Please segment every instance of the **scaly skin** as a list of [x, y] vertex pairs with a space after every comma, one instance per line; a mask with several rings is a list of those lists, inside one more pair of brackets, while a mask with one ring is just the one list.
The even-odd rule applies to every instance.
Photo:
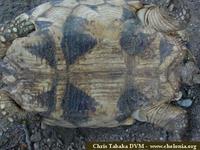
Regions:
[[17, 17], [13, 20], [7, 23], [2, 26], [1, 25], [0, 32], [0, 39], [1, 43], [7, 44], [11, 44], [13, 40], [14, 41], [17, 38], [27, 36], [27, 35], [35, 30], [35, 28], [34, 24], [30, 21], [28, 16], [24, 14], [21, 15]]

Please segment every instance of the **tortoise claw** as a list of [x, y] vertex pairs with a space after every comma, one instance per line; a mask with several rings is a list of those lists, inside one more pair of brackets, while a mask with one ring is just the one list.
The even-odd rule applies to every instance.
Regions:
[[1, 25], [0, 32], [0, 41], [5, 44], [9, 43], [11, 44], [16, 38], [21, 37], [27, 36], [27, 35], [35, 30], [35, 26], [34, 25], [30, 20], [27, 15], [23, 14], [17, 17], [13, 20], [7, 23], [2, 26]]

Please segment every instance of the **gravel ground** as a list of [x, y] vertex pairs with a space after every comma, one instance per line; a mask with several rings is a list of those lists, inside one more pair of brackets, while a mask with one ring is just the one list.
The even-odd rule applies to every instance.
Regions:
[[[176, 134], [170, 133], [163, 129], [159, 128], [147, 123], [142, 123], [138, 122], [132, 126], [113, 128], [85, 129], [69, 129], [57, 127], [51, 127], [40, 123], [40, 118], [36, 117], [28, 121], [28, 123], [24, 124], [15, 125], [9, 129], [0, 136], [0, 149], [19, 149], [26, 150], [24, 149], [56, 150], [60, 150], [67, 149], [71, 150], [84, 149], [85, 142], [90, 141], [176, 141], [183, 140], [196, 141], [200, 141], [200, 86], [196, 86], [190, 87], [183, 85], [182, 88], [185, 93], [185, 97], [193, 99], [193, 105], [188, 109], [188, 115], [189, 125], [187, 129], [181, 136]], [[190, 8], [192, 13], [192, 19], [190, 24], [187, 29], [189, 37], [189, 46], [192, 52], [196, 58], [199, 66], [200, 66], [200, 10], [199, 12], [200, 4], [200, 0], [185, 0]], [[3, 23], [8, 20], [25, 11], [30, 9], [39, 4], [49, 0], [0, 0], [0, 23]], [[159, 3], [159, 0], [143, 0], [146, 2]]]

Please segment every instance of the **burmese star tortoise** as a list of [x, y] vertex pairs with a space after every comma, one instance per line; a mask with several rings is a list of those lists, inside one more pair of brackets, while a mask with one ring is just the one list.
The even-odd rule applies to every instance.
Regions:
[[[190, 18], [190, 12], [185, 4], [182, 0], [164, 0], [160, 5], [146, 4], [136, 0], [53, 0], [45, 3], [26, 13], [21, 14], [10, 22], [3, 24], [0, 31], [1, 49], [1, 59], [0, 63], [1, 79], [1, 108], [7, 111], [7, 115], [12, 114], [15, 110], [11, 106], [11, 102], [20, 108], [18, 113], [14, 115], [19, 119], [21, 114], [28, 112], [33, 112], [40, 115], [46, 124], [73, 128], [78, 127], [110, 127], [133, 124], [135, 120], [152, 123], [170, 130], [178, 130], [183, 128], [187, 125], [186, 111], [170, 103], [181, 98], [180, 83], [186, 83], [190, 85], [199, 83], [199, 70], [184, 41], [184, 30], [189, 22]], [[15, 119], [10, 115], [10, 120]]]

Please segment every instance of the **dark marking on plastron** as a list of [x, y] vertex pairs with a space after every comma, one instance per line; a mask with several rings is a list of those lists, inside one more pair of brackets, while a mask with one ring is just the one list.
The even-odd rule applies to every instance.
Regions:
[[89, 116], [89, 114], [94, 113], [96, 110], [96, 103], [94, 99], [86, 94], [86, 93], [77, 88], [71, 84], [70, 84], [66, 90], [63, 100], [62, 107], [64, 111], [63, 115], [64, 119], [76, 125], [80, 124], [81, 122], [85, 122], [88, 120]]
[[97, 42], [95, 38], [91, 36], [88, 32], [87, 34], [86, 31], [87, 20], [80, 17], [76, 17], [70, 16], [66, 21], [66, 22], [63, 29], [63, 34], [62, 44], [61, 42], [62, 49], [66, 59], [71, 64], [73, 64], [76, 60], [76, 59], [82, 55], [87, 52], [95, 46]]
[[161, 62], [162, 63], [165, 59], [166, 57], [170, 55], [173, 49], [173, 45], [166, 40], [162, 39], [161, 38], [160, 45], [160, 56], [161, 60], [160, 58]]
[[138, 53], [143, 53], [146, 48], [147, 48], [150, 43], [149, 35], [142, 32], [139, 32], [138, 29], [139, 28], [142, 26], [139, 20], [137, 19], [132, 19], [130, 20], [129, 20], [124, 23], [123, 30], [121, 34], [120, 43], [122, 49], [126, 52], [131, 55], [140, 54]]
[[123, 8], [123, 12], [122, 19], [124, 21], [131, 19], [137, 19], [137, 15], [132, 11], [126, 8]]
[[55, 43], [52, 37], [51, 36], [50, 34], [49, 36], [48, 30], [44, 30], [46, 31], [42, 31], [36, 34], [37, 37], [37, 35], [41, 37], [42, 37], [40, 42], [36, 43], [32, 43], [32, 45], [26, 45], [26, 47], [25, 48], [34, 55], [36, 55], [36, 56], [41, 58], [42, 59], [48, 60], [47, 61], [51, 67], [55, 68], [56, 66], [56, 62], [55, 51], [56, 47], [55, 49]]
[[126, 90], [120, 97], [117, 105], [118, 109], [118, 114], [116, 120], [120, 122], [124, 121], [125, 120], [136, 110], [143, 106], [146, 106], [148, 104], [148, 100], [144, 95], [134, 88], [130, 88]]

